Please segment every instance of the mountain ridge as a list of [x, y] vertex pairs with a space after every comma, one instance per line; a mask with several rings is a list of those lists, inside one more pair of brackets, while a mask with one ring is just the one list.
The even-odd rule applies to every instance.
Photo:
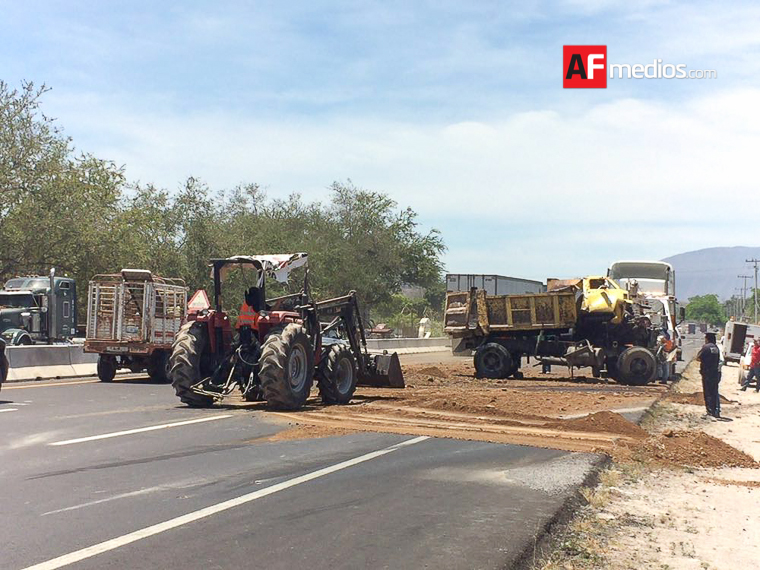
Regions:
[[748, 295], [754, 284], [754, 269], [752, 264], [745, 263], [747, 259], [760, 259], [760, 247], [742, 246], [730, 246], [708, 248], [681, 253], [661, 259], [672, 265], [676, 274], [676, 294], [679, 300], [684, 303], [691, 297], [714, 293], [723, 301], [734, 295], [740, 296], [741, 292], [736, 289], [742, 286], [744, 280], [737, 275], [749, 275], [753, 277], [747, 280]]

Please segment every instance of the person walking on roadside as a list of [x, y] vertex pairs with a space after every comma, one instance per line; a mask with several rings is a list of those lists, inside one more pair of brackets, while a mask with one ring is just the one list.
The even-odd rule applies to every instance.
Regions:
[[669, 370], [668, 353], [666, 347], [667, 340], [664, 335], [660, 335], [657, 340], [657, 346], [655, 355], [657, 368], [657, 375], [660, 384], [667, 384], [669, 377]]
[[716, 343], [716, 334], [707, 332], [705, 335], [705, 343], [697, 355], [697, 359], [700, 363], [700, 372], [702, 379], [703, 392], [707, 414], [715, 418], [720, 418], [720, 402], [718, 388], [719, 383], [721, 379], [721, 357], [720, 350]]
[[755, 338], [751, 351], [751, 359], [749, 371], [741, 387], [741, 391], [746, 391], [753, 378], [755, 379], [756, 387], [756, 392], [760, 392], [760, 338]]

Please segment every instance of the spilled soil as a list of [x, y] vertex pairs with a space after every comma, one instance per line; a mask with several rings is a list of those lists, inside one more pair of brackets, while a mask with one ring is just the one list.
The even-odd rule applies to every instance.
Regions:
[[661, 386], [633, 387], [622, 386], [603, 379], [570, 377], [557, 371], [547, 376], [530, 367], [525, 368], [523, 379], [492, 380], [475, 378], [471, 360], [463, 363], [428, 365], [404, 365], [407, 388], [401, 389], [359, 387], [350, 405], [322, 407], [315, 393], [303, 411], [271, 414], [296, 426], [278, 437], [321, 437], [332, 432], [337, 436], [348, 430], [393, 433], [519, 444], [575, 451], [610, 451], [624, 442], [632, 442], [646, 437], [646, 432], [618, 413], [642, 411], [665, 391]]
[[[667, 432], [655, 437], [621, 414], [644, 410], [667, 389], [662, 386], [626, 387], [602, 379], [569, 377], [555, 372], [548, 376], [527, 368], [524, 379], [492, 380], [475, 378], [471, 362], [452, 364], [403, 366], [408, 388], [400, 389], [359, 387], [351, 403], [343, 406], [322, 406], [315, 392], [305, 408], [296, 412], [276, 412], [267, 414], [290, 424], [289, 428], [268, 439], [273, 440], [313, 438], [367, 431], [528, 445], [547, 448], [608, 454], [620, 461], [639, 461], [654, 462], [664, 466], [717, 467], [721, 466], [758, 467], [752, 458], [720, 440], [699, 432]], [[668, 395], [668, 400], [702, 404], [702, 393]]]
[[740, 467], [749, 468], [755, 468], [759, 467], [756, 461], [749, 455], [735, 448], [721, 440], [700, 431], [696, 432], [686, 431], [668, 431], [657, 437], [648, 439], [636, 452], [653, 462], [666, 466], [686, 466], [704, 468]]
[[[702, 406], [705, 405], [703, 392], [692, 392], [690, 393], [677, 393], [669, 394], [664, 398], [669, 402], [683, 404]], [[724, 404], [733, 403], [733, 401], [726, 398], [720, 394], [720, 401]]]

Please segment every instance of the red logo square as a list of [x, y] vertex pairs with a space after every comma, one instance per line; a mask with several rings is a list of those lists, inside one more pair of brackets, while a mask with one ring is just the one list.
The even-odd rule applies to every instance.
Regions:
[[588, 46], [572, 46], [564, 45], [563, 50], [563, 88], [607, 88], [607, 45]]

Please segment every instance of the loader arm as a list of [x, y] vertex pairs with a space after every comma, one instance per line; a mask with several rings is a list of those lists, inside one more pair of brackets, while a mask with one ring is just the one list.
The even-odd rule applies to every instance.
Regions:
[[320, 317], [330, 316], [332, 320], [323, 326], [322, 331], [323, 336], [333, 331], [340, 332], [347, 342], [358, 366], [359, 385], [379, 386], [405, 388], [403, 374], [397, 353], [374, 355], [370, 355], [367, 348], [365, 331], [355, 291], [352, 291], [347, 295], [315, 303]]

